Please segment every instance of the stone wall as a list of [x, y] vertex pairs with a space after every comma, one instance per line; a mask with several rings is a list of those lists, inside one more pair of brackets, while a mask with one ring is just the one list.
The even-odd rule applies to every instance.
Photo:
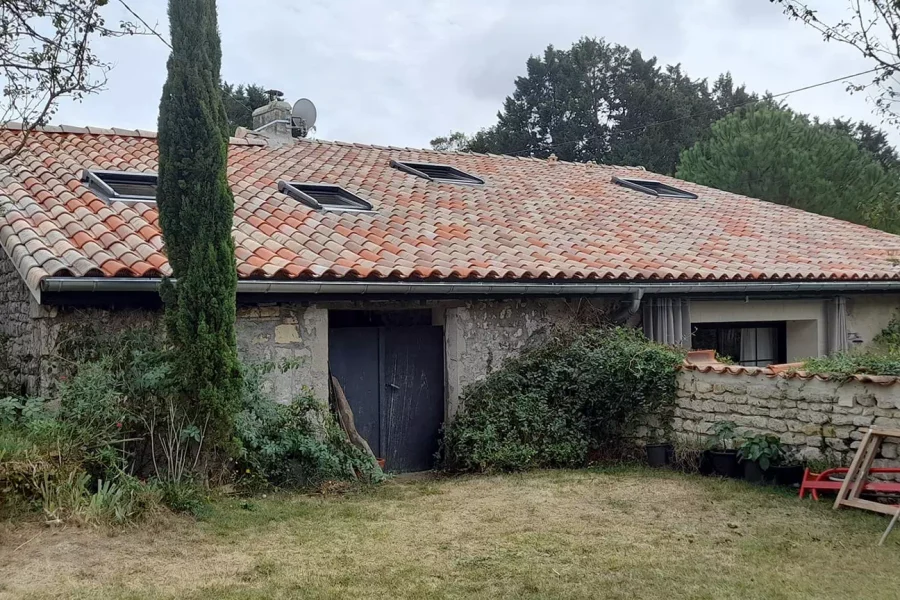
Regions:
[[[54, 358], [68, 336], [77, 336], [82, 327], [96, 327], [106, 331], [121, 331], [135, 327], [161, 327], [162, 310], [115, 308], [110, 309], [39, 306], [6, 255], [0, 249], [0, 396], [7, 393], [51, 396], [58, 380], [56, 369], [59, 363]], [[278, 401], [287, 402], [295, 395], [307, 388], [317, 399], [327, 402], [328, 395], [328, 332], [327, 310], [296, 305], [239, 307], [236, 331], [241, 359], [250, 362], [270, 362], [280, 365], [287, 361], [295, 366], [283, 372], [276, 369], [265, 377], [266, 390]]]
[[518, 355], [522, 350], [546, 340], [555, 329], [564, 329], [579, 321], [588, 321], [607, 312], [611, 306], [609, 302], [559, 299], [524, 299], [504, 301], [477, 301], [446, 309], [444, 322], [447, 364], [447, 420], [451, 419], [458, 408], [460, 396], [466, 386], [480, 380], [497, 368], [507, 359]]
[[[873, 425], [900, 428], [900, 383], [885, 385], [886, 378], [880, 383], [852, 379], [848, 381], [824, 380], [817, 377], [805, 378], [785, 373], [775, 375], [767, 369], [748, 369], [732, 368], [733, 374], [720, 367], [706, 370], [688, 367], [678, 375], [678, 396], [673, 425], [675, 435], [708, 437], [713, 424], [718, 421], [734, 421], [740, 433], [767, 433], [777, 435], [785, 445], [793, 449], [806, 459], [839, 459], [847, 462], [858, 447], [866, 428]], [[897, 444], [885, 443], [875, 466], [900, 466]]]
[[4, 251], [0, 248], [0, 397], [5, 393], [29, 393], [39, 387], [39, 339], [34, 318], [39, 309], [21, 277]]
[[290, 368], [285, 370], [275, 369], [265, 377], [265, 391], [278, 402], [287, 403], [304, 390], [309, 391], [318, 400], [328, 403], [328, 314], [326, 309], [293, 305], [272, 305], [238, 308], [237, 335], [239, 355], [243, 361], [253, 363], [270, 363], [276, 366], [290, 364]]

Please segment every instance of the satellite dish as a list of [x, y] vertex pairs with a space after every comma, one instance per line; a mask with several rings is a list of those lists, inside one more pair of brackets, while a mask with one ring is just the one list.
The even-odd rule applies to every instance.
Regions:
[[308, 130], [313, 128], [316, 122], [317, 112], [315, 105], [308, 99], [302, 98], [293, 105], [292, 114], [292, 126], [302, 128]]

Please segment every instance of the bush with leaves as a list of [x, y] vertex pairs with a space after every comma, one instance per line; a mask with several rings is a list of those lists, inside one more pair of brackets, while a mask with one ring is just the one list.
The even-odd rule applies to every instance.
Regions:
[[873, 339], [874, 345], [863, 349], [857, 348], [839, 352], [823, 357], [810, 358], [805, 361], [802, 367], [803, 371], [816, 374], [825, 374], [838, 378], [848, 379], [857, 374], [864, 374], [900, 377], [900, 312], [897, 312], [892, 318], [884, 329]]
[[445, 431], [442, 445], [443, 463], [448, 469], [470, 471], [515, 470], [542, 467], [564, 467], [584, 465], [592, 451], [621, 448], [651, 415], [663, 416], [674, 407], [677, 368], [684, 356], [680, 351], [648, 341], [640, 331], [628, 328], [603, 328], [558, 337], [503, 364], [501, 368], [464, 391], [460, 409], [451, 425]]
[[825, 357], [811, 358], [804, 362], [802, 370], [813, 374], [827, 374], [833, 377], [848, 379], [857, 374], [895, 376], [900, 377], [900, 349], [887, 349], [883, 350], [859, 351], [850, 350], [833, 354]]
[[0, 490], [5, 501], [3, 508], [25, 503], [38, 508], [49, 522], [72, 521], [122, 524], [138, 520], [159, 505], [160, 495], [153, 485], [146, 484], [123, 470], [122, 455], [116, 445], [118, 435], [103, 425], [104, 420], [99, 410], [96, 418], [87, 419], [86, 411], [80, 418], [51, 408], [41, 399], [0, 398]]
[[245, 369], [242, 409], [236, 418], [236, 434], [241, 447], [239, 462], [243, 483], [251, 488], [259, 484], [293, 488], [314, 486], [330, 480], [361, 480], [365, 482], [375, 482], [381, 479], [381, 472], [374, 460], [352, 445], [336, 423], [331, 413], [309, 394], [302, 394], [287, 405], [276, 403], [262, 392], [261, 379], [274, 366], [270, 365], [258, 365]]

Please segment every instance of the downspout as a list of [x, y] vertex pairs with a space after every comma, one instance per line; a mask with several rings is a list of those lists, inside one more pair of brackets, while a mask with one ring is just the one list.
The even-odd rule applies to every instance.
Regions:
[[642, 300], [644, 293], [643, 289], [638, 289], [630, 294], [630, 300], [628, 304], [621, 309], [612, 317], [612, 321], [617, 324], [621, 324], [625, 323], [639, 311], [641, 306]]

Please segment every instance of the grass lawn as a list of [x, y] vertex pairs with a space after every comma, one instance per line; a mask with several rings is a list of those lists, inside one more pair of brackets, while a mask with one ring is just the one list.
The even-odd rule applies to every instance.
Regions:
[[633, 468], [593, 471], [564, 471], [423, 481], [395, 480], [373, 491], [331, 497], [281, 496], [253, 500], [249, 506], [239, 498], [218, 501], [211, 515], [199, 522], [173, 517], [145, 527], [111, 531], [86, 528], [49, 529], [38, 525], [0, 525], [0, 598], [153, 598], [204, 599], [235, 598], [568, 598], [717, 599], [898, 598], [900, 594], [900, 530], [881, 549], [875, 545], [888, 521], [862, 511], [832, 511], [829, 502], [800, 501], [792, 494], [732, 482]]

